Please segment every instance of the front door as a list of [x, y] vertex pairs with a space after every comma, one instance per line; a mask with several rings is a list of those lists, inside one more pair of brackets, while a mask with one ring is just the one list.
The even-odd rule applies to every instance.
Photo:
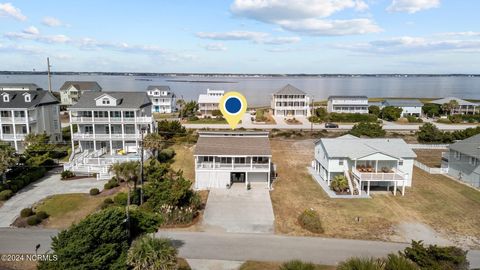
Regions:
[[232, 172], [231, 175], [231, 182], [234, 183], [244, 183], [245, 181], [245, 173], [243, 172]]

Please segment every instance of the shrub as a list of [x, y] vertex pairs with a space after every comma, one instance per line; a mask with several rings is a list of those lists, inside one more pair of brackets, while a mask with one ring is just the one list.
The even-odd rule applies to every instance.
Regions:
[[36, 181], [44, 176], [47, 170], [43, 167], [19, 167], [11, 171], [6, 174], [7, 180], [6, 184], [3, 185], [5, 189], [10, 189], [14, 193], [31, 183]]
[[302, 214], [298, 217], [298, 221], [302, 227], [303, 228], [311, 232], [316, 233], [323, 233], [324, 231], [323, 227], [322, 226], [319, 214], [314, 210], [312, 209], [306, 209], [306, 210], [302, 212]]
[[27, 224], [30, 226], [34, 226], [40, 223], [41, 223], [42, 219], [41, 219], [35, 215], [31, 216], [30, 215], [27, 219]]
[[358, 137], [363, 136], [365, 136], [373, 138], [384, 137], [386, 133], [386, 131], [382, 129], [382, 126], [376, 123], [360, 122], [362, 123], [355, 124], [353, 128], [351, 129], [350, 134], [351, 134]]
[[158, 156], [158, 160], [161, 162], [166, 162], [172, 160], [175, 155], [175, 151], [173, 149], [169, 148], [161, 150]]
[[315, 270], [316, 268], [315, 264], [303, 262], [299, 260], [292, 260], [281, 265], [280, 270]]
[[414, 263], [408, 259], [400, 255], [394, 254], [389, 254], [385, 262], [384, 266], [384, 270], [419, 270], [420, 268]]
[[92, 188], [91, 190], [90, 188], [89, 194], [93, 196], [98, 195], [100, 192], [98, 188]]
[[162, 238], [161, 239], [146, 235], [134, 241], [128, 252], [127, 261], [128, 265], [132, 267], [132, 269], [178, 269], [177, 262], [177, 250], [169, 239]]
[[37, 217], [42, 220], [47, 218], [50, 216], [44, 211], [38, 211], [36, 214]]
[[108, 208], [110, 206], [114, 204], [114, 201], [110, 198], [106, 198], [102, 203], [100, 207], [102, 209]]
[[466, 257], [467, 252], [459, 248], [453, 246], [441, 247], [434, 245], [429, 245], [428, 247], [424, 247], [422, 241], [412, 241], [411, 247], [407, 247], [404, 251], [402, 255], [415, 263], [422, 269], [441, 269], [464, 270], [469, 269], [469, 263]]
[[336, 175], [332, 181], [331, 180], [330, 187], [331, 189], [337, 192], [346, 192], [349, 187], [347, 178], [343, 175]]
[[4, 191], [0, 191], [0, 201], [4, 201], [7, 200], [13, 196], [13, 191], [11, 190], [2, 190]]
[[411, 115], [406, 117], [408, 118], [407, 119], [409, 123], [422, 123], [423, 121], [422, 119]]
[[27, 217], [32, 216], [34, 213], [32, 209], [30, 208], [25, 208], [21, 210], [20, 215], [20, 216], [24, 218]]
[[337, 270], [382, 270], [383, 268], [383, 263], [381, 259], [367, 258], [351, 258], [344, 262], [342, 262], [338, 265]]
[[137, 235], [143, 233], [143, 232], [148, 233], [153, 233], [157, 231], [162, 222], [162, 218], [161, 215], [139, 208], [129, 210], [131, 222], [131, 228], [132, 234]]
[[104, 184], [104, 189], [111, 189], [119, 186], [118, 182], [117, 182], [116, 178], [112, 178], [112, 179], [108, 181], [108, 182]]
[[66, 170], [62, 172], [61, 175], [61, 179], [63, 180], [75, 177], [76, 176], [73, 172], [69, 170]]
[[373, 105], [368, 107], [369, 114], [370, 114], [374, 115], [378, 117], [380, 114], [381, 110], [379, 106]]
[[118, 192], [120, 193], [116, 194], [113, 200], [115, 204], [121, 206], [127, 206], [128, 194], [124, 192]]
[[446, 118], [441, 118], [437, 120], [437, 123], [447, 124], [451, 124], [452, 122], [450, 119]]
[[395, 121], [400, 117], [403, 110], [404, 109], [392, 106], [387, 106], [383, 108], [382, 108], [380, 112], [380, 115], [382, 119], [389, 121]]

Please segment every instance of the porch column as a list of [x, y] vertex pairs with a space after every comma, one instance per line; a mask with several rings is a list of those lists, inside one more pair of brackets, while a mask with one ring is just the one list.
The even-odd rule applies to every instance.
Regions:
[[231, 166], [232, 166], [231, 168], [233, 171], [234, 167], [234, 157], [232, 157], [231, 160]]
[[247, 188], [248, 185], [248, 172], [245, 172], [245, 184]]
[[213, 166], [214, 170], [216, 167], [215, 162], [216, 156], [213, 156]]
[[330, 173], [331, 172], [327, 171], [327, 183], [329, 187], [330, 185]]
[[376, 160], [375, 163], [375, 173], [378, 173], [378, 160]]
[[268, 167], [267, 177], [268, 185], [268, 189], [271, 189], [271, 158], [269, 158], [268, 161], [268, 165], [269, 169]]
[[396, 196], [397, 186], [397, 181], [394, 181], [394, 196]]
[[98, 150], [96, 148], [96, 133], [95, 126], [95, 122], [93, 122], [92, 125], [93, 134], [94, 150], [94, 151]]
[[250, 157], [250, 166], [251, 168], [249, 169], [253, 170], [253, 157]]
[[16, 130], [15, 121], [15, 117], [14, 110], [11, 110], [12, 118], [13, 133], [13, 137], [14, 141], [15, 150], [18, 151], [18, 146]]
[[359, 196], [363, 195], [362, 194], [363, 187], [362, 184], [363, 184], [361, 178], [359, 180]]
[[355, 158], [354, 164], [354, 168], [356, 171], [357, 167], [357, 161]]
[[[71, 111], [68, 111], [69, 115], [70, 130], [71, 136], [72, 152], [73, 155], [75, 151], [74, 146], [74, 139], [73, 128], [72, 119], [72, 115]], [[78, 126], [77, 129], [78, 131]]]
[[26, 134], [29, 134], [30, 129], [29, 128], [29, 123], [28, 110], [25, 110], [26, 122]]
[[367, 184], [367, 195], [370, 195], [370, 181], [368, 181]]
[[405, 192], [405, 181], [406, 183], [405, 179], [403, 182], [402, 189], [402, 196], [404, 196]]

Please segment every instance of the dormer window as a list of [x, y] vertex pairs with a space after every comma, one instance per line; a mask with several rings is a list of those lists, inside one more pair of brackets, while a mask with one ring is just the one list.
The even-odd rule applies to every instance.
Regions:
[[105, 105], [110, 105], [110, 99], [108, 98], [103, 98], [102, 100], [102, 104]]
[[31, 102], [31, 95], [30, 94], [26, 94], [24, 95], [25, 101], [26, 102]]
[[4, 93], [3, 96], [3, 102], [9, 102], [10, 100], [9, 94]]

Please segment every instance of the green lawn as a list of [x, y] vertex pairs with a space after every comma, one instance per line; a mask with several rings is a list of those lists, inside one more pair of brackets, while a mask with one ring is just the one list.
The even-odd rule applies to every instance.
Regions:
[[153, 118], [158, 121], [159, 120], [167, 119], [171, 118], [175, 118], [178, 117], [178, 113], [172, 113], [166, 114], [154, 112], [153, 114]]
[[187, 124], [227, 124], [227, 122], [225, 119], [207, 118], [200, 118], [197, 120], [189, 120], [188, 119]]

